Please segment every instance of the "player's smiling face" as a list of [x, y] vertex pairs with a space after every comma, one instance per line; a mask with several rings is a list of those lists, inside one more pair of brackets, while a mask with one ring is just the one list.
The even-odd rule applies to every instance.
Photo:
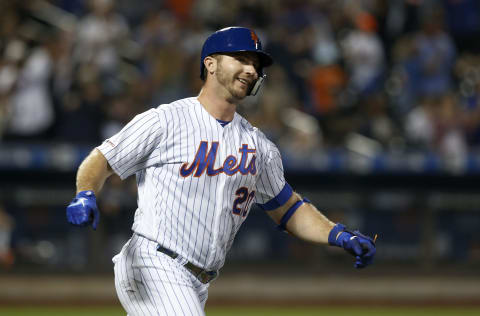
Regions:
[[257, 54], [250, 52], [239, 52], [235, 53], [226, 53], [219, 56], [216, 72], [216, 76], [218, 81], [229, 93], [233, 97], [238, 100], [245, 98], [257, 79], [258, 79], [258, 75], [257, 70], [260, 66], [260, 62]]

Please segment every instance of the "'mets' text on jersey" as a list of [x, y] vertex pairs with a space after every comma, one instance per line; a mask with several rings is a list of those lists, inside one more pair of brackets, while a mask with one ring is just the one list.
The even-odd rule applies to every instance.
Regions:
[[240, 160], [233, 155], [227, 157], [220, 168], [213, 168], [216, 160], [219, 143], [214, 141], [209, 151], [208, 148], [208, 142], [202, 141], [200, 144], [195, 156], [194, 160], [190, 165], [186, 164], [183, 164], [180, 170], [181, 176], [186, 177], [190, 175], [194, 172], [194, 176], [197, 177], [201, 176], [206, 169], [208, 176], [214, 176], [223, 172], [224, 173], [231, 176], [238, 172], [244, 175], [250, 174], [255, 175], [256, 173], [256, 168], [255, 163], [256, 157], [254, 154], [248, 166], [246, 166], [248, 153], [256, 153], [255, 149], [249, 149], [247, 145], [243, 144], [239, 151], [242, 155]]
[[112, 169], [123, 179], [135, 173], [138, 186], [138, 204], [132, 229], [138, 234], [150, 239], [175, 252], [194, 264], [211, 271], [221, 268], [235, 236], [254, 202], [272, 208], [280, 195], [285, 199], [292, 194], [284, 179], [281, 158], [277, 148], [258, 129], [253, 127], [242, 117], [236, 113], [233, 120], [224, 127], [202, 107], [196, 98], [186, 98], [139, 114], [118, 133], [105, 141], [98, 149], [104, 154]]

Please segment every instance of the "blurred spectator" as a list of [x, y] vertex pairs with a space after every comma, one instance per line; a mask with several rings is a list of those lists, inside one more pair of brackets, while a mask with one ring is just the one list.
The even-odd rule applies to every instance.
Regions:
[[192, 12], [192, 8], [195, 1], [193, 0], [167, 0], [166, 3], [166, 7], [173, 12], [178, 20], [183, 21], [187, 20], [189, 19]]
[[341, 97], [346, 85], [346, 74], [340, 65], [334, 64], [329, 65], [319, 65], [312, 69], [310, 80], [313, 108], [311, 112], [318, 116], [324, 116], [336, 110], [339, 104], [341, 104]]
[[435, 108], [434, 99], [431, 97], [424, 97], [415, 108], [414, 107], [406, 117], [404, 128], [407, 139], [412, 146], [423, 151], [430, 151], [435, 139]]
[[454, 64], [456, 51], [454, 44], [449, 34], [444, 31], [443, 26], [444, 17], [442, 10], [436, 10], [433, 12], [425, 15], [424, 18], [421, 31], [417, 35], [414, 46], [418, 54], [419, 65], [420, 67], [418, 82], [419, 86], [419, 93], [422, 95], [439, 95], [452, 88], [452, 68]]
[[14, 255], [11, 248], [11, 237], [15, 224], [13, 219], [5, 210], [2, 204], [0, 202], [0, 266], [4, 268], [9, 268], [13, 265], [14, 261]]
[[5, 48], [5, 52], [3, 57], [0, 61], [0, 135], [1, 137], [8, 127], [8, 121], [12, 111], [11, 102], [12, 95], [15, 90], [15, 85], [18, 79], [18, 75], [21, 61], [23, 60], [26, 53], [26, 46], [24, 42], [20, 40], [13, 40], [8, 42]]
[[84, 81], [78, 80], [69, 92], [68, 90], [60, 101], [59, 118], [56, 131], [56, 136], [58, 140], [73, 142], [95, 143], [100, 141], [100, 127], [103, 116], [102, 107], [104, 100], [102, 99], [103, 95], [100, 84], [97, 78], [91, 78]]
[[420, 70], [420, 66], [419, 61], [416, 55], [416, 51], [414, 45], [414, 40], [408, 36], [400, 37], [392, 48], [392, 65], [390, 71], [390, 77], [386, 86], [386, 90], [392, 98], [392, 102], [394, 105], [396, 110], [396, 114], [402, 117], [408, 113], [418, 101], [419, 92]]
[[354, 29], [347, 34], [341, 41], [341, 46], [347, 69], [349, 73], [349, 86], [352, 90], [361, 95], [369, 94], [379, 90], [382, 82], [381, 78], [384, 73], [385, 60], [383, 46], [377, 33], [377, 22], [372, 14], [365, 12], [352, 13]]
[[457, 59], [455, 69], [456, 79], [458, 80], [460, 103], [461, 106], [459, 110], [463, 115], [466, 140], [470, 148], [474, 150], [477, 149], [480, 144], [480, 56], [471, 54], [464, 54]]
[[408, 115], [405, 124], [405, 129], [409, 141], [420, 149], [435, 152], [447, 158], [447, 162], [453, 164], [451, 167], [460, 167], [467, 154], [467, 145], [463, 130], [463, 117], [458, 115], [460, 109], [457, 96], [453, 93], [448, 93], [438, 97], [430, 97], [424, 98], [423, 102]]
[[44, 138], [51, 134], [51, 129], [55, 121], [55, 114], [50, 85], [50, 81], [53, 75], [54, 68], [54, 61], [58, 40], [57, 34], [52, 33], [48, 29], [43, 35], [39, 46], [36, 47], [28, 54], [20, 56], [22, 67], [20, 68], [10, 100], [10, 111], [6, 138], [13, 139], [23, 138], [38, 139]]
[[286, 1], [283, 8], [278, 9], [278, 16], [274, 16], [275, 20], [273, 22], [275, 27], [270, 27], [271, 32], [271, 37], [267, 37], [268, 44], [267, 50], [272, 56], [275, 62], [285, 70], [291, 84], [294, 88], [295, 98], [305, 107], [309, 108], [311, 104], [308, 83], [308, 78], [313, 65], [313, 49], [315, 45], [315, 29], [313, 23], [313, 17], [310, 6], [306, 3], [301, 3], [294, 1]]
[[385, 95], [381, 93], [376, 93], [362, 100], [363, 101], [360, 105], [363, 109], [362, 122], [359, 129], [360, 133], [365, 136], [378, 141], [382, 146], [384, 150], [392, 149], [393, 143], [399, 136], [399, 130], [397, 127], [397, 123], [392, 118], [390, 113]]
[[260, 98], [259, 102], [255, 102], [250, 109], [245, 113], [241, 113], [253, 124], [257, 126], [262, 126], [262, 130], [269, 138], [276, 142], [284, 136], [287, 128], [283, 120], [282, 116], [286, 108], [294, 105], [295, 100], [292, 96], [292, 89], [288, 84], [288, 79], [285, 72], [282, 68], [275, 66], [271, 66], [269, 73], [270, 76], [275, 76], [276, 80], [266, 83], [266, 89], [261, 92]]
[[255, 126], [262, 126], [262, 131], [271, 139], [283, 147], [285, 153], [290, 152], [306, 157], [310, 155], [312, 151], [322, 148], [322, 135], [320, 127], [316, 119], [312, 116], [298, 109], [300, 105], [293, 97], [292, 89], [289, 85], [287, 76], [284, 70], [280, 67], [272, 66], [268, 73], [277, 80], [268, 82], [266, 88], [262, 93], [258, 104], [254, 103], [255, 109], [249, 109], [245, 115]]
[[112, 97], [105, 103], [104, 108], [105, 117], [101, 124], [100, 129], [100, 135], [102, 140], [110, 137], [122, 129], [125, 124], [135, 116], [138, 112], [132, 102], [132, 97], [126, 92]]
[[466, 138], [464, 133], [463, 118], [459, 113], [461, 109], [459, 105], [458, 97], [456, 93], [447, 93], [442, 96], [438, 102], [438, 108], [437, 131], [436, 140], [439, 153], [445, 157], [449, 168], [453, 168], [453, 171], [464, 169], [464, 163], [468, 152]]
[[448, 24], [450, 33], [454, 39], [457, 49], [461, 52], [467, 51], [475, 53], [480, 53], [480, 44], [478, 40], [480, 33], [480, 3], [476, 0], [445, 0], [445, 5], [446, 21]]
[[129, 27], [123, 16], [114, 12], [115, 2], [112, 0], [90, 0], [89, 3], [90, 12], [84, 17], [79, 22], [76, 41], [75, 60], [79, 63], [95, 63], [99, 68], [102, 73], [109, 73], [114, 72], [119, 62], [122, 45], [129, 35]]

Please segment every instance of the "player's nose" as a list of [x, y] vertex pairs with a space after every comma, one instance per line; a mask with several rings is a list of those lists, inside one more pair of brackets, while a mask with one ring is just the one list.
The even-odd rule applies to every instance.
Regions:
[[247, 64], [245, 65], [244, 66], [244, 72], [248, 75], [252, 77], [253, 77], [254, 80], [258, 79], [258, 74], [257, 70], [253, 64]]

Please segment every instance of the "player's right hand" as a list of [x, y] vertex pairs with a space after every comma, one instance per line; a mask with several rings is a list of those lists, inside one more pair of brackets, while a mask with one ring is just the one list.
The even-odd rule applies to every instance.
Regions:
[[67, 207], [66, 210], [67, 221], [71, 224], [77, 226], [86, 226], [92, 224], [93, 229], [96, 230], [99, 220], [100, 215], [97, 207], [95, 193], [91, 190], [86, 191], [80, 191], [77, 195]]

